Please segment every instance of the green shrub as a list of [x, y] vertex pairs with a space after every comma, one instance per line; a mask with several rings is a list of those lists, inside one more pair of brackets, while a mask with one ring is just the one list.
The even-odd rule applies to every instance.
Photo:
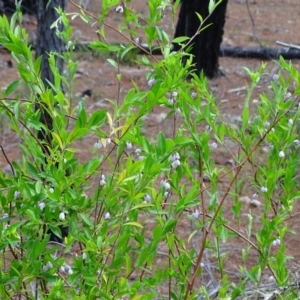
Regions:
[[[253, 91], [260, 81], [265, 65], [255, 72], [248, 70], [251, 81], [244, 104], [240, 126], [236, 128], [223, 117], [203, 75], [191, 72], [191, 56], [185, 52], [171, 52], [171, 39], [158, 25], [166, 6], [171, 6], [167, 1], [149, 0], [149, 12], [143, 28], [148, 45], [157, 44], [163, 54], [160, 60], [152, 55], [137, 57], [136, 64], [152, 69], [146, 75], [149, 87], [143, 89], [134, 83], [124, 98], [111, 100], [111, 108], [89, 112], [82, 101], [73, 109], [70, 102], [60, 89], [60, 81], [64, 82], [66, 94], [69, 90], [78, 64], [72, 58], [72, 46], [64, 54], [67, 77], [63, 77], [55, 68], [55, 53], [48, 54], [56, 80], [51, 90], [45, 88], [39, 76], [40, 60], [35, 60], [28, 43], [27, 33], [17, 24], [18, 12], [12, 18], [10, 24], [5, 16], [0, 17], [0, 43], [10, 51], [18, 66], [20, 80], [12, 82], [1, 95], [0, 115], [9, 119], [9, 127], [19, 136], [22, 155], [19, 161], [7, 161], [13, 174], [0, 173], [0, 211], [3, 216], [0, 222], [0, 248], [2, 252], [0, 283], [1, 299], [12, 299], [24, 295], [30, 299], [36, 297], [54, 299], [206, 299], [217, 295], [218, 299], [232, 299], [246, 296], [248, 287], [260, 287], [263, 274], [272, 276], [279, 287], [289, 287], [292, 281], [291, 272], [287, 266], [285, 234], [292, 231], [287, 224], [288, 220], [295, 218], [294, 203], [299, 197], [298, 171], [299, 167], [299, 143], [297, 130], [299, 114], [298, 104], [300, 75], [293, 66], [282, 59], [278, 60], [279, 72], [271, 83], [272, 99], [262, 92], [257, 112], [250, 110], [249, 103]], [[118, 62], [134, 46], [141, 47], [135, 40], [129, 40], [129, 46], [111, 45], [104, 40], [107, 14], [119, 1], [102, 0], [102, 15], [96, 17], [83, 10], [79, 16], [89, 23], [99, 23], [99, 33], [104, 39], [92, 41], [90, 48], [97, 52], [114, 52], [116, 59], [107, 59], [119, 73]], [[152, 110], [163, 105], [168, 111], [167, 117], [173, 133], [160, 132], [154, 137], [147, 136], [147, 117], [153, 117]], [[253, 225], [253, 215], [249, 210], [245, 221], [239, 190], [241, 186], [258, 194], [263, 203], [258, 224]], [[124, 7], [124, 21], [114, 30], [125, 36], [126, 29], [134, 39], [138, 37], [135, 31], [140, 27], [141, 17]], [[238, 252], [239, 268], [234, 281], [230, 279], [225, 267], [231, 253], [230, 244], [233, 239], [239, 240], [242, 246]], [[50, 133], [40, 121], [40, 112], [34, 110], [38, 98], [53, 119], [53, 129]], [[49, 248], [49, 230], [60, 236], [60, 226], [70, 226], [70, 232], [63, 245], [53, 243]], [[215, 164], [216, 147], [223, 147], [232, 157], [233, 163], [228, 167]], [[37, 137], [37, 132], [43, 129], [53, 137], [49, 155], [45, 157], [44, 145]], [[72, 31], [66, 13], [59, 11], [66, 30], [60, 35], [69, 43]], [[90, 147], [90, 157], [86, 162], [79, 159], [78, 152], [92, 140], [96, 143]], [[21, 100], [15, 91], [20, 82], [25, 83], [31, 94]], [[66, 258], [75, 242], [81, 254], [71, 258], [70, 266], [66, 264]], [[264, 163], [257, 165], [262, 146], [270, 148], [264, 157]], [[279, 291], [286, 297], [293, 297], [293, 288]], [[225, 141], [231, 141], [238, 152], [228, 148]], [[215, 279], [215, 286], [209, 285], [208, 273]], [[185, 224], [191, 224], [192, 232], [182, 229]], [[135, 25], [134, 30], [127, 27], [129, 21]], [[117, 78], [122, 88], [121, 74], [117, 73]], [[296, 87], [289, 95], [288, 92], [293, 83]], [[229, 245], [228, 250], [222, 250], [223, 245]], [[176, 42], [190, 42], [183, 38]], [[58, 248], [62, 255], [56, 255]]]

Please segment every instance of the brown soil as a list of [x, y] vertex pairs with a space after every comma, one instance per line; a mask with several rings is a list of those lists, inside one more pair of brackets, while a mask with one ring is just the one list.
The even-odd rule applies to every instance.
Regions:
[[[258, 39], [263, 46], [278, 47], [276, 41], [299, 44], [300, 36], [300, 9], [299, 0], [258, 0], [254, 2], [250, 1], [251, 18], [248, 11], [244, 0], [229, 0], [223, 44], [231, 46], [246, 46], [259, 47]], [[98, 57], [89, 52], [75, 53], [79, 61], [79, 67], [76, 77], [75, 93], [71, 100], [75, 103], [81, 100], [80, 94], [85, 90], [92, 89], [92, 96], [86, 100], [86, 106], [89, 111], [111, 106], [105, 99], [116, 99], [118, 92], [118, 82], [116, 78], [116, 70], [102, 57]], [[249, 59], [220, 58], [220, 66], [225, 76], [210, 81], [210, 86], [219, 104], [220, 109], [229, 122], [239, 122], [247, 85], [250, 82], [244, 67], [254, 70], [258, 69], [262, 62], [259, 60]], [[144, 90], [148, 89], [147, 82], [145, 75], [146, 70], [138, 68], [133, 64], [121, 65], [120, 71], [122, 78], [121, 84], [122, 88], [121, 99], [132, 86], [132, 80]], [[221, 249], [229, 253], [225, 270], [233, 280], [236, 280], [241, 262], [238, 258], [246, 244], [239, 239], [232, 239]], [[172, 135], [171, 126], [164, 119], [167, 111], [162, 108], [156, 108], [147, 120], [147, 135], [154, 140], [160, 130], [167, 135]], [[18, 160], [18, 141], [10, 132], [5, 124], [5, 120], [0, 120], [0, 143], [4, 148], [10, 160]], [[0, 56], [0, 73], [1, 87], [4, 87], [17, 78], [17, 65], [13, 61], [13, 67], [9, 66], [8, 61], [12, 61], [11, 55], [1, 51]], [[299, 248], [300, 244], [299, 223], [299, 217], [293, 219], [290, 225], [297, 234], [286, 236], [287, 254], [294, 257], [292, 264], [297, 265], [300, 258]], [[267, 71], [268, 75], [263, 76], [251, 99], [253, 112], [259, 100], [259, 93], [269, 91], [271, 77], [279, 70], [274, 62], [268, 61]], [[71, 23], [74, 27], [74, 37], [83, 42], [90, 41], [96, 38], [95, 27], [91, 28], [78, 17]], [[219, 147], [214, 155], [217, 165], [224, 166], [231, 158], [225, 148]], [[191, 221], [184, 217], [179, 224], [178, 230], [182, 232], [183, 237], [188, 236], [193, 230], [193, 225]], [[144, 16], [147, 12], [147, 0], [133, 0], [130, 5], [134, 10]], [[160, 25], [173, 37], [174, 28], [170, 21], [171, 11], [166, 11], [167, 16]], [[112, 42], [127, 42], [117, 32], [110, 30], [106, 35], [108, 40]], [[112, 10], [107, 21], [111, 25], [117, 27], [122, 15]], [[92, 0], [87, 9], [97, 15], [101, 8], [101, 0]], [[28, 18], [25, 26], [29, 28], [30, 35], [34, 40], [35, 22], [33, 18]], [[91, 154], [91, 149], [80, 150], [79, 156], [84, 160], [89, 158]], [[254, 222], [259, 222], [259, 212], [262, 207], [252, 208]], [[241, 192], [241, 196], [252, 197], [253, 191], [246, 186]], [[213, 272], [217, 266], [216, 258], [211, 257], [208, 261]], [[0, 155], [0, 168], [6, 168], [7, 164], [4, 157]], [[93, 145], [96, 141], [94, 137], [89, 137], [85, 144]], [[68, 12], [75, 12], [79, 11], [69, 2]], [[257, 259], [257, 253], [253, 252], [248, 264]], [[300, 70], [300, 61], [295, 59], [293, 63], [296, 68]], [[230, 215], [230, 202], [225, 207], [226, 212]], [[264, 274], [265, 283], [270, 274], [267, 270]], [[249, 209], [248, 205], [244, 205], [243, 213], [247, 213]], [[199, 241], [194, 239], [193, 246], [198, 247]], [[300, 205], [297, 203], [295, 213], [300, 210]], [[252, 27], [251, 17], [255, 23]], [[22, 93], [26, 94], [26, 90], [22, 89]], [[245, 234], [244, 228], [241, 233]], [[162, 247], [161, 251], [165, 252]]]

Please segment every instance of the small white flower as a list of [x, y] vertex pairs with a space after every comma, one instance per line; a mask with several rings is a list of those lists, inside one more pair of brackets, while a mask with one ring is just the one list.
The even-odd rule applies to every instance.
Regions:
[[282, 158], [286, 157], [285, 156], [284, 152], [282, 151], [279, 152], [279, 157]]
[[46, 265], [44, 265], [42, 269], [44, 270], [42, 271], [46, 271], [52, 268], [53, 266], [51, 262], [47, 262]]
[[128, 150], [132, 149], [132, 143], [128, 141], [126, 141], [126, 146]]
[[174, 100], [175, 99], [171, 98], [169, 99], [168, 100], [168, 105], [173, 105], [174, 104]]
[[171, 187], [169, 183], [167, 181], [163, 180], [161, 182], [161, 186], [165, 187], [166, 190], [169, 190]]
[[65, 213], [63, 212], [62, 211], [59, 215], [59, 219], [63, 221], [64, 219], [65, 221]]
[[66, 271], [65, 267], [63, 264], [59, 269], [59, 270], [61, 273], [65, 273]]
[[268, 190], [268, 188], [264, 186], [261, 187], [261, 192], [264, 193], [266, 193]]
[[170, 158], [171, 160], [172, 161], [179, 160], [180, 158], [180, 157], [179, 153], [175, 152], [177, 153], [172, 154]]
[[116, 12], [119, 13], [123, 13], [123, 11], [124, 11], [122, 6], [117, 6], [116, 8]]
[[19, 191], [15, 191], [14, 194], [14, 199], [19, 199], [21, 197], [21, 193]]
[[175, 98], [178, 96], [178, 92], [174, 91], [173, 93], [172, 91], [172, 97]]
[[142, 150], [139, 148], [138, 147], [135, 151], [136, 154], [139, 154]]
[[270, 122], [266, 121], [268, 122], [265, 122], [264, 126], [267, 127], [271, 126], [270, 125]]
[[171, 197], [171, 193], [168, 191], [167, 190], [164, 194], [164, 197], [165, 199], [169, 199]]
[[42, 212], [43, 210], [44, 209], [46, 205], [45, 202], [40, 201], [39, 203], [38, 201], [38, 207]]
[[110, 219], [111, 216], [109, 212], [106, 212], [104, 216], [105, 221], [106, 220]]
[[271, 283], [275, 283], [276, 281], [274, 277], [275, 276], [269, 276], [268, 281]]
[[206, 124], [205, 129], [207, 132], [211, 132], [212, 130], [211, 126], [207, 125]]
[[197, 208], [192, 214], [191, 214], [193, 218], [198, 218], [199, 216], [199, 212]]
[[66, 163], [67, 163], [67, 159], [64, 158], [63, 162]]
[[68, 275], [72, 275], [73, 273], [72, 268], [69, 268], [68, 271]]
[[257, 199], [258, 198], [258, 194], [256, 193], [255, 192], [252, 196], [253, 199]]
[[104, 186], [106, 183], [105, 179], [105, 175], [103, 173], [101, 176], [100, 184], [99, 182], [100, 186]]
[[176, 108], [176, 112], [179, 114], [181, 114], [181, 112], [180, 108]]
[[272, 80], [277, 83], [278, 83], [279, 75], [278, 74], [274, 74], [272, 77]]
[[107, 144], [111, 144], [111, 138], [107, 138], [106, 142], [107, 140]]
[[214, 142], [210, 144], [210, 148], [212, 149], [216, 149], [218, 147], [217, 143]]
[[54, 193], [54, 189], [51, 187], [50, 189], [49, 187], [49, 192], [52, 193]]
[[289, 92], [285, 94], [284, 100], [290, 99], [289, 98], [293, 95]]
[[102, 148], [102, 143], [99, 141], [94, 144], [94, 148], [98, 149]]
[[48, 269], [47, 265], [45, 265], [42, 267], [43, 271], [47, 271]]
[[200, 265], [202, 269], [204, 267], [204, 263], [201, 262]]
[[289, 125], [293, 125], [293, 119], [289, 119], [288, 122]]
[[[72, 45], [73, 44], [72, 41], [68, 41], [67, 45], [65, 47], [66, 50], [68, 51]], [[74, 46], [73, 45], [72, 49], [76, 48]]]
[[172, 168], [175, 169], [179, 166], [180, 166], [180, 160], [174, 160], [171, 165]]
[[156, 81], [155, 79], [152, 79], [148, 80], [148, 86], [152, 87]]
[[143, 198], [145, 202], [149, 202], [151, 199], [150, 195], [146, 194], [146, 196], [145, 194]]
[[142, 160], [145, 159], [145, 156], [141, 155], [139, 157], [138, 155], [138, 160]]
[[300, 141], [297, 139], [293, 141], [295, 145], [299, 145], [300, 143]]
[[85, 260], [87, 259], [87, 255], [84, 251], [82, 254], [82, 259]]
[[197, 96], [197, 94], [194, 90], [191, 94], [192, 99], [193, 98], [196, 98]]
[[134, 41], [136, 44], [140, 44], [140, 38], [135, 38]]
[[272, 246], [275, 247], [280, 245], [280, 239], [274, 239], [276, 240], [272, 241]]

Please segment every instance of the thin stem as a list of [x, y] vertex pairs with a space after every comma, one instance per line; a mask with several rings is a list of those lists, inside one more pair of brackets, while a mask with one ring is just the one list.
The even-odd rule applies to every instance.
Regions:
[[[159, 62], [150, 52], [145, 49], [140, 45], [130, 38], [128, 37], [117, 29], [111, 25], [107, 23], [104, 20], [103, 24], [107, 27], [113, 30], [119, 34], [128, 41], [132, 43], [141, 50], [146, 53], [153, 58], [153, 60], [157, 63]], [[86, 14], [93, 18], [95, 20], [99, 21], [99, 19], [91, 13], [83, 9], [80, 5], [76, 4], [73, 0], [69, 0], [74, 6], [81, 10]]]

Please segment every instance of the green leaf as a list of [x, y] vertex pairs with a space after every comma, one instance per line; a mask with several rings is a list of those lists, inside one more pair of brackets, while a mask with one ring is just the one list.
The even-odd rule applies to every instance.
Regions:
[[117, 62], [111, 59], [107, 59], [107, 60], [111, 65], [117, 69], [118, 69], [118, 65]]
[[88, 122], [87, 127], [90, 128], [95, 126], [99, 126], [100, 124], [105, 122], [106, 121], [107, 113], [107, 109], [104, 109], [97, 111], [91, 115], [90, 120]]
[[163, 235], [167, 234], [169, 232], [176, 226], [177, 222], [178, 221], [174, 219], [172, 220], [168, 220], [164, 226], [163, 229]]
[[11, 94], [11, 93], [15, 91], [18, 86], [20, 82], [20, 80], [15, 80], [17, 81], [14, 81], [11, 83], [9, 85], [6, 89], [5, 92], [5, 96], [7, 96]]
[[92, 221], [89, 217], [82, 213], [80, 213], [80, 215], [82, 219], [89, 227], [93, 227], [94, 225]]
[[68, 137], [68, 143], [69, 143], [86, 135], [89, 131], [89, 129], [87, 128], [81, 128], [79, 129], [74, 129]]
[[173, 39], [172, 43], [181, 43], [185, 41], [190, 39], [190, 37], [185, 36], [182, 36], [178, 37], [174, 39]]
[[128, 223], [124, 223], [123, 226], [135, 226], [140, 228], [144, 228], [143, 227], [140, 223], [136, 222], [126, 222]]
[[214, 10], [215, 8], [215, 0], [210, 0], [209, 3], [208, 10], [210, 15]]
[[38, 170], [36, 169], [34, 165], [33, 166], [30, 162], [26, 162], [25, 166], [27, 171], [30, 176], [36, 179], [39, 179], [38, 173], [39, 174]]

